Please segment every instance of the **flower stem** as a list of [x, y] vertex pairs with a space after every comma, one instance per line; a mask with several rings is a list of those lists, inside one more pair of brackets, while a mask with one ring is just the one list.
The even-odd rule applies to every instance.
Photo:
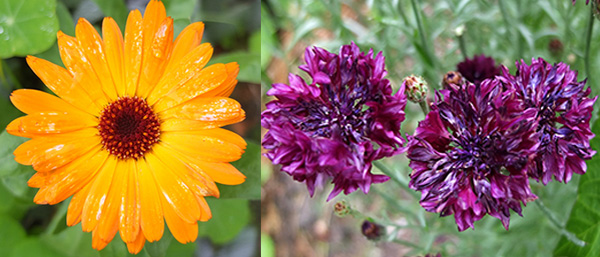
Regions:
[[467, 55], [465, 43], [464, 38], [464, 34], [459, 36], [458, 37], [459, 43], [459, 47], [462, 54], [464, 60], [468, 59], [467, 58]]
[[426, 117], [429, 112], [429, 109], [427, 103], [427, 99], [422, 100], [424, 101], [419, 102], [419, 104], [422, 110]]
[[414, 13], [417, 24], [417, 26], [421, 41], [421, 47], [422, 47], [429, 62], [434, 68], [436, 65], [432, 56], [432, 52], [431, 52], [425, 35], [425, 31], [422, 23], [420, 13], [417, 7], [418, 5], [416, 1], [417, 0], [411, 0], [413, 12]]
[[390, 177], [393, 180], [401, 187], [413, 197], [416, 199], [419, 199], [418, 194], [413, 190], [409, 188], [408, 183], [408, 182], [401, 177], [398, 173], [393, 171], [386, 166], [382, 163], [378, 161], [372, 163], [376, 167], [386, 175]]
[[592, 34], [593, 34], [594, 16], [593, 8], [590, 8], [590, 12], [586, 33], [586, 44], [585, 51], [584, 60], [586, 75], [589, 79], [591, 76], [590, 53]]
[[574, 234], [565, 229], [565, 228], [557, 219], [549, 209], [538, 199], [539, 200], [534, 201], [536, 205], [545, 215], [558, 230], [564, 236], [570, 241], [576, 245], [580, 247], [584, 247], [587, 243], [581, 240]]

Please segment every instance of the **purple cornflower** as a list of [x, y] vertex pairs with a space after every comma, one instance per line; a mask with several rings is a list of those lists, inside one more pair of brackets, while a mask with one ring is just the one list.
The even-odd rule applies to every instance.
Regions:
[[534, 165], [529, 165], [529, 175], [545, 185], [554, 177], [558, 181], [567, 183], [571, 178], [573, 173], [582, 174], [586, 172], [586, 160], [590, 159], [595, 153], [591, 148], [589, 142], [594, 136], [590, 129], [590, 120], [592, 115], [593, 105], [597, 98], [591, 99], [587, 97], [590, 93], [590, 88], [585, 89], [586, 80], [577, 82], [577, 72], [570, 70], [569, 66], [563, 63], [551, 65], [541, 58], [538, 59], [532, 59], [532, 63], [529, 67], [523, 60], [516, 63], [517, 69], [516, 77], [511, 75], [506, 67], [502, 67], [503, 73], [499, 78], [505, 87], [512, 87], [519, 98], [521, 98], [526, 108], [532, 108], [536, 110], [536, 116], [539, 124], [535, 130], [540, 134], [540, 146], [537, 152], [537, 157], [532, 161]]
[[459, 231], [472, 227], [474, 222], [488, 214], [501, 220], [507, 230], [509, 225], [510, 209], [521, 215], [521, 205], [538, 198], [531, 191], [527, 176], [527, 164], [536, 152], [538, 145], [535, 131], [536, 121], [536, 110], [532, 108], [524, 109], [520, 99], [516, 98], [513, 91], [503, 88], [496, 79], [488, 79], [477, 85], [469, 82], [438, 91], [430, 111], [424, 120], [420, 122], [413, 136], [408, 136], [408, 157], [411, 161], [409, 165], [413, 170], [409, 187], [422, 192], [420, 203], [427, 211], [438, 213], [442, 216], [454, 215]]
[[462, 62], [457, 64], [457, 71], [468, 81], [475, 84], [479, 84], [486, 79], [493, 78], [497, 75], [500, 75], [500, 69], [495, 63], [494, 59], [481, 54], [482, 55], [475, 55], [472, 59], [468, 58]]
[[406, 98], [403, 87], [394, 96], [389, 81], [383, 77], [387, 74], [384, 65], [384, 57], [380, 51], [373, 59], [373, 49], [366, 54], [361, 53], [356, 44], [342, 46], [338, 55], [317, 47], [307, 48], [305, 55], [306, 64], [299, 67], [310, 75], [313, 83], [307, 84], [299, 75], [289, 74], [289, 84], [275, 84], [266, 94], [277, 98], [267, 104], [261, 120], [262, 126], [268, 130], [261, 144], [268, 152], [264, 154], [275, 164], [281, 164], [281, 170], [287, 172], [296, 180], [306, 183], [312, 197], [315, 187], [330, 179], [335, 187], [329, 196], [328, 201], [343, 191], [346, 195], [360, 188], [363, 192], [368, 193], [371, 184], [385, 182], [389, 177], [371, 173], [372, 162], [404, 151], [400, 127], [403, 120]]

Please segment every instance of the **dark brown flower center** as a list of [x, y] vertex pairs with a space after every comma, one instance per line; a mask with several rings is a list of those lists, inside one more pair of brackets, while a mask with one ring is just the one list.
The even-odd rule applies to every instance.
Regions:
[[98, 127], [104, 148], [113, 155], [121, 159], [127, 159], [132, 158], [137, 159], [143, 156], [159, 140], [160, 132], [160, 123], [158, 118], [152, 109], [144, 99], [136, 97], [120, 97], [115, 101], [106, 106], [101, 114]]

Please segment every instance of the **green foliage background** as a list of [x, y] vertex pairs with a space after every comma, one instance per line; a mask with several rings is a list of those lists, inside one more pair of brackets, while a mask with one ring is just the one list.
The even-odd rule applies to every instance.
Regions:
[[[491, 56], [514, 72], [516, 60], [524, 59], [528, 64], [533, 57], [542, 57], [551, 63], [564, 62], [579, 72], [579, 80], [586, 78], [594, 96], [600, 93], [600, 81], [597, 70], [600, 65], [600, 28], [589, 26], [598, 20], [591, 20], [590, 13], [595, 6], [588, 5], [582, 0], [573, 5], [571, 0], [425, 0], [421, 1], [381, 0], [358, 1], [350, 0], [263, 0], [261, 7], [261, 74], [263, 95], [273, 83], [287, 83], [287, 71], [308, 77], [296, 67], [303, 62], [304, 47], [315, 45], [336, 53], [340, 46], [354, 41], [364, 52], [373, 47], [375, 52], [383, 51], [390, 81], [396, 90], [404, 77], [413, 74], [423, 75], [433, 89], [439, 88], [442, 77], [448, 71], [454, 70], [457, 63], [476, 54]], [[476, 229], [458, 233], [453, 217], [439, 218], [437, 214], [425, 213], [411, 193], [405, 190], [410, 170], [404, 156], [382, 161], [394, 179], [374, 187], [369, 196], [358, 192], [326, 203], [323, 198], [332, 188], [326, 188], [316, 195], [311, 208], [327, 211], [338, 199], [346, 199], [367, 217], [393, 229], [384, 241], [394, 241], [409, 249], [407, 256], [422, 256], [428, 253], [440, 253], [444, 256], [600, 256], [600, 158], [598, 154], [588, 164], [588, 173], [582, 176], [576, 175], [568, 185], [552, 181], [547, 187], [531, 180], [532, 189], [539, 199], [523, 208], [523, 218], [513, 213], [509, 231], [504, 230], [499, 220], [488, 216], [474, 224]], [[403, 124], [403, 131], [411, 134], [423, 115], [417, 104], [409, 103], [406, 110], [407, 119]], [[278, 234], [263, 230], [263, 248], [270, 254], [278, 253]], [[263, 164], [263, 184], [278, 183], [273, 177], [278, 168], [264, 165], [270, 163], [266, 160]], [[351, 227], [331, 228], [358, 233], [362, 218], [356, 218]], [[592, 32], [589, 61], [586, 67], [586, 34], [589, 28]], [[372, 248], [385, 247], [385, 243], [365, 245], [366, 250], [353, 254], [369, 256]], [[463, 39], [465, 48], [462, 52], [456, 30], [464, 25]], [[333, 244], [328, 247], [313, 249], [320, 254], [332, 254]], [[563, 48], [552, 49], [549, 42], [559, 40]], [[594, 134], [599, 135], [600, 126], [597, 121], [593, 127]], [[600, 143], [596, 138], [592, 145], [594, 150], [600, 149]], [[384, 201], [374, 208], [367, 208], [368, 203]], [[597, 101], [593, 121], [599, 115]], [[578, 246], [578, 238], [586, 243], [584, 247]], [[411, 236], [407, 238], [398, 236], [408, 232]], [[408, 224], [399, 224], [397, 220], [406, 220]], [[263, 104], [271, 99], [263, 96]], [[314, 233], [309, 230], [300, 233]]]
[[[29, 166], [23, 166], [14, 161], [13, 150], [28, 139], [8, 135], [4, 130], [5, 126], [15, 118], [23, 115], [9, 101], [10, 92], [19, 88], [33, 88], [49, 92], [26, 64], [24, 56], [33, 55], [61, 65], [56, 39], [56, 32], [60, 29], [66, 34], [74, 36], [75, 24], [78, 17], [85, 17], [101, 32], [100, 26], [103, 16], [110, 16], [115, 19], [123, 32], [130, 8], [144, 9], [149, 0], [1, 0], [0, 5], [0, 132], [0, 217], [0, 256], [15, 257], [42, 256], [91, 256], [131, 256], [118, 235], [102, 252], [91, 248], [91, 234], [80, 231], [82, 226], [66, 227], [65, 217], [69, 200], [54, 206], [35, 205], [32, 200], [37, 190], [27, 187], [27, 180], [36, 172]], [[204, 42], [210, 42], [216, 50], [211, 63], [236, 61], [240, 64], [239, 83], [232, 97], [240, 101], [247, 114], [247, 120], [230, 128], [237, 131], [247, 140], [248, 147], [244, 155], [234, 165], [247, 176], [246, 182], [238, 186], [219, 186], [222, 199], [207, 199], [214, 216], [209, 222], [199, 222], [199, 238], [197, 242], [184, 245], [177, 242], [167, 230], [160, 242], [148, 243], [138, 256], [203, 256], [220, 253], [219, 249], [242, 252], [247, 256], [257, 256], [259, 251], [258, 217], [255, 213], [260, 203], [259, 174], [259, 145], [260, 127], [258, 123], [259, 108], [255, 100], [258, 96], [260, 39], [259, 34], [260, 26], [258, 1], [228, 0], [224, 1], [180, 0], [163, 0], [168, 16], [174, 17], [175, 37], [184, 27], [193, 22], [200, 21], [205, 22]], [[251, 231], [250, 236], [239, 236], [241, 231]], [[201, 242], [205, 248], [199, 248]]]

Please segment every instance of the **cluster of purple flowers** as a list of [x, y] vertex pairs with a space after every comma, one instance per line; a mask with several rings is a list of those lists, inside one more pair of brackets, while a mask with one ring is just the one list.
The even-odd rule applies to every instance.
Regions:
[[348, 194], [359, 188], [364, 192], [368, 192], [371, 184], [385, 182], [390, 177], [371, 173], [372, 161], [397, 154], [404, 150], [404, 140], [400, 132], [400, 126], [404, 118], [404, 108], [407, 103], [403, 88], [394, 95], [389, 80], [385, 79], [384, 57], [380, 51], [374, 58], [372, 49], [367, 54], [361, 53], [358, 47], [353, 43], [341, 48], [338, 55], [317, 47], [308, 48], [305, 53], [306, 64], [299, 67], [313, 78], [309, 85], [299, 75], [289, 74], [290, 85], [276, 83], [266, 94], [277, 98], [267, 104], [262, 116], [261, 125], [268, 130], [263, 139], [262, 146], [269, 151], [265, 155], [275, 164], [282, 164], [281, 170], [287, 172], [296, 180], [305, 182], [312, 196], [316, 187], [330, 179], [335, 186], [329, 197], [331, 199], [341, 192]]
[[510, 209], [521, 215], [521, 205], [538, 198], [530, 191], [528, 178], [533, 178], [546, 184], [554, 177], [557, 181], [568, 182], [573, 173], [584, 174], [586, 169], [585, 163], [595, 152], [590, 148], [589, 141], [594, 135], [590, 130], [592, 107], [597, 97], [589, 99], [590, 89], [584, 89], [585, 81], [577, 82], [577, 73], [562, 63], [551, 65], [541, 59], [532, 59], [532, 64], [528, 65], [523, 61], [517, 63], [517, 73], [513, 77], [504, 66], [501, 75], [486, 79], [479, 84], [469, 82], [459, 85], [449, 86], [437, 92], [435, 102], [431, 105], [432, 110], [416, 129], [414, 136], [409, 136], [408, 157], [411, 161], [410, 166], [413, 170], [410, 187], [422, 192], [421, 204], [427, 211], [439, 213], [442, 217], [453, 214], [460, 231], [473, 227], [473, 222], [482, 218], [486, 213], [501, 220], [504, 226], [508, 229]]
[[288, 84], [274, 84], [267, 94], [276, 98], [267, 104], [262, 116], [262, 125], [268, 130], [261, 145], [268, 151], [264, 155], [299, 182], [305, 182], [312, 196], [317, 186], [329, 181], [335, 185], [329, 200], [342, 192], [348, 194], [359, 188], [367, 194], [371, 184], [385, 182], [389, 177], [371, 173], [372, 162], [387, 157], [407, 151], [412, 169], [410, 187], [422, 193], [420, 203], [426, 210], [445, 216], [454, 214], [459, 230], [465, 230], [487, 214], [499, 219], [508, 230], [511, 210], [521, 215], [521, 205], [538, 198], [531, 191], [528, 178], [536, 179], [545, 185], [553, 179], [567, 183], [574, 173], [583, 174], [586, 170], [585, 162], [595, 154], [588, 142], [595, 136], [590, 130], [590, 122], [593, 105], [597, 98], [589, 98], [590, 90], [585, 88], [586, 81], [577, 82], [577, 73], [562, 63], [551, 65], [541, 59], [533, 59], [530, 66], [523, 61], [517, 63], [516, 75], [510, 74], [505, 66], [497, 67], [492, 58], [480, 55], [459, 64], [457, 68], [466, 80], [459, 79], [457, 84], [444, 84], [444, 89], [437, 90], [429, 112], [405, 145], [400, 129], [406, 103], [404, 87], [394, 94], [386, 75], [382, 53], [373, 56], [373, 50], [363, 54], [354, 43], [341, 47], [338, 55], [316, 47], [306, 49], [305, 64], [299, 67], [313, 79], [308, 83], [298, 75], [290, 74]]

